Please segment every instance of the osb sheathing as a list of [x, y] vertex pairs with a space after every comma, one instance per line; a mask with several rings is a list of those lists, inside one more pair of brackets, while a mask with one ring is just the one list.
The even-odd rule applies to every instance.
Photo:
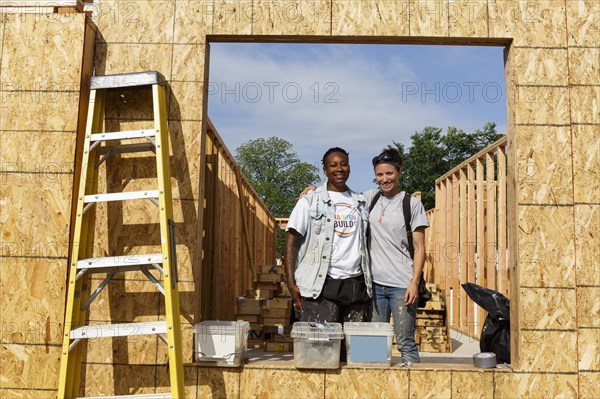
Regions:
[[72, 191], [81, 76], [84, 71], [84, 41], [86, 33], [86, 20], [83, 14], [55, 15], [48, 17], [40, 15], [0, 14], [0, 52], [0, 224], [1, 228], [0, 245], [0, 393], [0, 397], [51, 397], [55, 395], [63, 329], [66, 267], [68, 249]]
[[[274, 370], [246, 367], [244, 371], [186, 367], [186, 390], [190, 397], [354, 397], [368, 385], [353, 382], [357, 378], [401, 385], [395, 396], [382, 389], [374, 397], [573, 397], [590, 398], [600, 396], [598, 349], [600, 305], [598, 214], [600, 207], [600, 141], [598, 58], [600, 4], [594, 0], [509, 1], [505, 0], [352, 1], [340, 0], [171, 1], [100, 2], [91, 18], [98, 28], [95, 65], [97, 74], [103, 74], [158, 69], [169, 79], [169, 114], [173, 161], [175, 209], [184, 286], [181, 298], [200, 296], [192, 270], [198, 257], [196, 226], [185, 221], [204, 219], [200, 181], [202, 177], [200, 133], [206, 123], [206, 52], [211, 35], [233, 35], [242, 39], [248, 35], [291, 35], [304, 41], [321, 40], [341, 41], [357, 36], [360, 41], [412, 43], [501, 43], [508, 46], [506, 69], [508, 109], [510, 213], [514, 247], [512, 252], [513, 360], [514, 372], [486, 372], [433, 369], [407, 371], [403, 369], [319, 371]], [[67, 256], [66, 242], [57, 245], [49, 262], [18, 263], [33, 252], [31, 239], [68, 236], [72, 159], [53, 158], [59, 163], [58, 183], [13, 182], [35, 170], [34, 161], [73, 151], [79, 88], [68, 85], [79, 81], [83, 16], [75, 16], [78, 23], [3, 17], [1, 74], [3, 99], [0, 132], [2, 163], [1, 200], [9, 199], [12, 208], [2, 207], [2, 309], [18, 306], [17, 296], [27, 307], [3, 320], [0, 397], [53, 397], [52, 378], [41, 378], [32, 371], [58, 369], [58, 337], [52, 332], [63, 305], [64, 286], [59, 287]], [[88, 346], [88, 354], [101, 362], [86, 365], [86, 394], [102, 394], [165, 391], [164, 350], [157, 341], [113, 341], [112, 349], [123, 349], [147, 371], [133, 370], [119, 363], [122, 355], [103, 353], [95, 343]], [[161, 309], [160, 298], [151, 295], [150, 284], [138, 278], [115, 280], [93, 315], [104, 322], [110, 317], [148, 319]], [[137, 219], [127, 219], [128, 209], [104, 209], [98, 228], [115, 214], [126, 219], [110, 226], [132, 236], [140, 247], [146, 246], [141, 222], [154, 221], [147, 210], [140, 213]], [[49, 275], [43, 286], [29, 282], [33, 271], [19, 272], [21, 282], [4, 272], [18, 265]], [[60, 83], [59, 88], [37, 89], [52, 101], [33, 101], [29, 86], [32, 81]], [[149, 307], [120, 309], [120, 296], [130, 289]], [[126, 240], [98, 234], [100, 251], [112, 245], [126, 249]], [[152, 170], [134, 168], [125, 155], [116, 164], [141, 177]], [[120, 114], [110, 122], [124, 128], [143, 123]], [[195, 310], [184, 305], [184, 326], [188, 331]], [[37, 207], [19, 205], [26, 198], [36, 198]], [[46, 151], [56, 138], [61, 151]], [[53, 292], [43, 293], [55, 278], [58, 282]], [[20, 158], [5, 146], [24, 152]], [[348, 390], [348, 384], [362, 387], [356, 391]], [[222, 249], [213, 256], [226, 256]]]

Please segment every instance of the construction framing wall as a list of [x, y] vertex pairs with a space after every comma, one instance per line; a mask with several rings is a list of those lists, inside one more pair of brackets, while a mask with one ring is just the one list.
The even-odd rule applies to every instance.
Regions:
[[[345, 369], [334, 372], [301, 372], [289, 367], [256, 368], [251, 366], [238, 370], [199, 368], [186, 363], [187, 394], [191, 397], [366, 397], [370, 396], [458, 398], [468, 396], [503, 398], [532, 397], [600, 397], [600, 237], [600, 160], [599, 3], [595, 0], [157, 0], [99, 1], [92, 15], [3, 13], [0, 17], [0, 222], [2, 227], [0, 269], [0, 397], [46, 398], [55, 396], [63, 316], [69, 229], [80, 102], [85, 103], [85, 78], [91, 49], [96, 75], [157, 69], [170, 80], [170, 119], [177, 219], [183, 253], [180, 259], [185, 350], [191, 357], [191, 325], [210, 310], [199, 308], [204, 268], [224, 265], [203, 263], [203, 243], [216, 237], [208, 228], [211, 215], [203, 180], [209, 178], [207, 155], [210, 148], [206, 111], [207, 61], [211, 40], [283, 40], [307, 42], [334, 42], [504, 45], [508, 108], [508, 174], [507, 213], [511, 255], [512, 372], [463, 370], [457, 367], [372, 370]], [[88, 395], [167, 391], [165, 352], [157, 342], [144, 339], [113, 341], [114, 355], [90, 342], [84, 378]], [[101, 299], [96, 319], [151, 320], [160, 302], [141, 280], [117, 281], [110, 294]], [[120, 209], [106, 209], [97, 226], [128, 234], [144, 247], [144, 213], [118, 224]], [[120, 289], [139, 293], [139, 301], [152, 305], [117, 310]], [[120, 114], [115, 110], [114, 123], [123, 128], [134, 128], [145, 116]], [[126, 242], [100, 236], [97, 248], [124, 247]], [[124, 158], [121, 173], [129, 171], [144, 178], [145, 170], [133, 168]]]

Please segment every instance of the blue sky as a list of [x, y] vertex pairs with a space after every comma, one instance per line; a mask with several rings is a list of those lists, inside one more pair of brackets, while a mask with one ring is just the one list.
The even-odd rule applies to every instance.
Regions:
[[232, 154], [239, 145], [256, 138], [281, 137], [292, 143], [294, 150], [302, 160], [317, 165], [323, 178], [320, 162], [323, 153], [330, 147], [339, 146], [350, 152], [351, 174], [349, 185], [353, 190], [363, 191], [374, 187], [370, 159], [384, 147], [396, 141], [410, 147], [410, 136], [428, 125], [446, 129], [451, 125], [469, 132], [483, 127], [486, 122], [495, 122], [499, 133], [506, 131], [506, 90], [503, 62], [503, 48], [497, 47], [395, 45], [223, 43], [210, 43], [210, 54], [208, 114]]

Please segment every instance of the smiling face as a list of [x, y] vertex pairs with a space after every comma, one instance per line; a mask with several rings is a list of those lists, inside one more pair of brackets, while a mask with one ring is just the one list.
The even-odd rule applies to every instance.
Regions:
[[399, 185], [399, 179], [401, 174], [398, 170], [394, 165], [386, 163], [381, 163], [375, 166], [375, 172], [376, 182], [382, 190], [384, 196], [392, 196], [400, 192]]
[[325, 175], [328, 179], [327, 187], [329, 191], [333, 191], [342, 192], [346, 191], [346, 183], [350, 174], [350, 167], [348, 158], [344, 153], [338, 152], [333, 152], [326, 157], [323, 170]]

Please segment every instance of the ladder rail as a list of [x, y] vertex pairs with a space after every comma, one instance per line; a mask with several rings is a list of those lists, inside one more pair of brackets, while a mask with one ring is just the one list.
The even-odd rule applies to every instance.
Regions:
[[[172, 197], [170, 179], [170, 171], [166, 100], [166, 92], [163, 86], [156, 84], [152, 86], [155, 126], [159, 126], [157, 133], [156, 153], [157, 171], [159, 190], [160, 226], [161, 232], [161, 246], [163, 254], [170, 254], [170, 241], [169, 220], [173, 220]], [[179, 300], [177, 285], [173, 283], [174, 279], [171, 256], [167, 255], [163, 258], [165, 303], [170, 303], [171, 307], [165, 305], [167, 324], [168, 328], [167, 333], [169, 360], [169, 372], [171, 389], [173, 398], [181, 398], [185, 396], [184, 385], [183, 357], [181, 347], [181, 334]]]

